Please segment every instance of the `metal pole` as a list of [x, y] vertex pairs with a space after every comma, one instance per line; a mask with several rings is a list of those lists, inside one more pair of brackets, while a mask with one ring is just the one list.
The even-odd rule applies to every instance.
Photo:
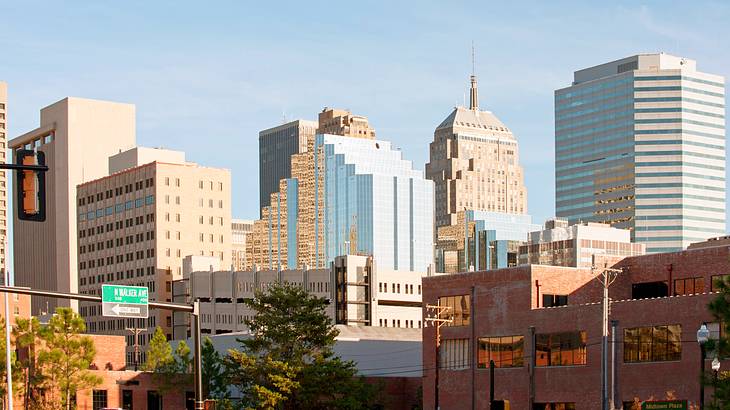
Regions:
[[193, 336], [194, 340], [194, 367], [195, 389], [195, 410], [203, 410], [204, 408], [202, 381], [202, 368], [201, 345], [200, 317], [199, 304], [199, 300], [194, 300], [193, 305], [194, 311], [192, 312], [192, 316], [194, 327], [194, 332]]
[[607, 271], [604, 271], [603, 308], [602, 327], [601, 364], [602, 371], [601, 374], [602, 410], [608, 410], [608, 391], [607, 387], [608, 383], [608, 316], [609, 318], [608, 309], [609, 300], [608, 293], [608, 288]]
[[436, 352], [435, 357], [436, 355], [435, 378], [435, 409], [438, 410], [440, 409], [439, 400], [439, 379], [440, 357], [440, 327], [437, 322], [436, 329]]
[[620, 401], [617, 396], [618, 396], [617, 387], [618, 383], [618, 379], [617, 368], [618, 358], [616, 354], [616, 336], [618, 324], [618, 320], [611, 320], [611, 355], [612, 359], [611, 366], [611, 399], [610, 406], [611, 410], [615, 410], [617, 405]]
[[[6, 351], [6, 367], [7, 389], [7, 397], [8, 409], [13, 410], [13, 383], [12, 379], [11, 348], [11, 340], [10, 336], [11, 332], [9, 302], [9, 298], [6, 292], [4, 296], [5, 308], [5, 329]], [[9, 273], [7, 269], [3, 269], [5, 274], [4, 277], [5, 285], [9, 285]]]
[[704, 403], [705, 399], [704, 388], [705, 363], [706, 359], [706, 354], [705, 343], [700, 343], [701, 353], [701, 367], [700, 390], [700, 395], [699, 410], [704, 410]]
[[533, 408], [535, 399], [535, 371], [536, 357], [537, 351], [536, 346], [535, 327], [531, 325], [528, 330], [530, 343], [531, 343], [532, 353], [531, 358], [528, 363], [529, 383], [529, 387], [528, 408], [531, 409]]
[[493, 360], [490, 360], [490, 384], [489, 393], [490, 407], [491, 409], [494, 403], [494, 370], [495, 364]]
[[475, 287], [471, 286], [470, 309], [471, 339], [472, 346], [471, 347], [471, 386], [471, 406], [472, 410], [476, 409], [476, 371], [478, 348], [478, 343], [476, 335], [475, 311], [476, 313], [475, 304], [476, 296]]

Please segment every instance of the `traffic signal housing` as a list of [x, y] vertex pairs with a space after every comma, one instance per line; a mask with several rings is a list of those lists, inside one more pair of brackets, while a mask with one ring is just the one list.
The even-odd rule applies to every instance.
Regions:
[[[18, 219], [23, 220], [41, 222], [46, 220], [45, 170], [40, 168], [45, 168], [45, 155], [42, 151], [24, 150], [16, 150], [16, 164], [22, 166], [30, 166], [31, 169], [21, 169], [17, 170], [17, 195]], [[32, 169], [36, 165], [39, 169]]]

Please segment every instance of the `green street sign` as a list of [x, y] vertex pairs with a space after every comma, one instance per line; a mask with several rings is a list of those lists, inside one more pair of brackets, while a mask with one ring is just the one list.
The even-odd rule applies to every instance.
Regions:
[[688, 405], [686, 400], [672, 400], [670, 401], [647, 401], [642, 403], [642, 410], [688, 410]]
[[148, 318], [148, 287], [116, 285], [102, 285], [102, 315], [109, 317]]

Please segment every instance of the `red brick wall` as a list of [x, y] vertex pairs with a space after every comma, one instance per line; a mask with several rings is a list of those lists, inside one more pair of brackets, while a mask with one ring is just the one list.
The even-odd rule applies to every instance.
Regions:
[[[490, 336], [525, 335], [525, 363], [524, 367], [495, 369], [495, 397], [509, 399], [513, 409], [528, 409], [530, 379], [527, 363], [534, 352], [529, 336], [529, 326], [534, 326], [537, 333], [583, 330], [587, 332], [587, 366], [539, 367], [535, 369], [535, 402], [575, 402], [578, 409], [600, 409], [601, 391], [601, 305], [602, 289], [600, 283], [592, 278], [591, 271], [542, 266], [522, 266], [501, 270], [424, 278], [423, 302], [434, 304], [439, 296], [471, 293], [473, 286], [475, 295], [472, 326], [442, 328], [442, 339], [479, 337]], [[705, 294], [638, 300], [630, 300], [632, 283], [668, 280], [667, 265], [672, 264], [672, 278], [704, 276], [708, 292], [711, 275], [730, 273], [730, 253], [726, 247], [627, 258], [616, 265], [626, 268], [611, 288], [612, 304], [611, 319], [619, 321], [616, 345], [618, 388], [621, 401], [631, 401], [636, 397], [661, 399], [671, 396], [693, 402], [698, 400], [700, 355], [695, 333], [702, 322], [714, 321], [706, 307], [714, 295]], [[624, 328], [679, 323], [682, 327], [682, 359], [674, 362], [624, 363], [622, 338]], [[472, 409], [472, 396], [478, 409], [488, 409], [489, 369], [471, 369], [464, 370], [440, 370], [440, 404], [442, 409]], [[433, 410], [435, 403], [435, 329], [430, 327], [423, 330], [424, 340], [423, 358], [424, 373], [423, 386], [424, 408]], [[537, 309], [535, 279], [541, 283], [540, 293], [569, 293], [569, 306]], [[476, 359], [476, 343], [472, 343], [472, 357]], [[708, 388], [706, 393], [709, 400], [712, 391]], [[730, 363], [723, 363], [724, 368], [730, 367]]]

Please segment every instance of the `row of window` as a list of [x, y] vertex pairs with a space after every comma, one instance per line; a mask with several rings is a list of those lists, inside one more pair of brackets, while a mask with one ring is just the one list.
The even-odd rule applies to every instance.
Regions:
[[133, 252], [129, 252], [125, 254], [120, 254], [113, 256], [109, 256], [95, 259], [91, 259], [87, 261], [79, 261], [79, 270], [83, 270], [88, 268], [91, 269], [98, 267], [108, 266], [138, 260], [142, 260], [155, 257], [155, 248], [151, 248], [146, 250], [140, 250]]
[[82, 206], [107, 199], [110, 199], [116, 196], [129, 193], [140, 190], [144, 188], [148, 188], [154, 185], [154, 178], [149, 178], [142, 181], [138, 181], [133, 184], [127, 184], [123, 186], [117, 187], [113, 190], [111, 189], [84, 197], [78, 199], [78, 205]]
[[[390, 326], [388, 324], [388, 319], [379, 319], [379, 327], [395, 327], [400, 328], [401, 326], [401, 319], [391, 319]], [[416, 321], [412, 320], [404, 320], [403, 323], [405, 328], [421, 328], [421, 324], [422, 324], [420, 320]]]
[[126, 219], [99, 225], [95, 227], [91, 227], [79, 230], [79, 238], [83, 238], [101, 234], [132, 227], [146, 223], [153, 223], [155, 220], [155, 214], [153, 213], [148, 214]]
[[[623, 351], [625, 363], [675, 361], [681, 360], [682, 347], [681, 336], [681, 324], [630, 328], [624, 329]], [[561, 332], [535, 335], [535, 367], [587, 365], [587, 342], [585, 330], [576, 332]], [[494, 368], [515, 367], [523, 367], [526, 360], [523, 335], [484, 337], [478, 339], [477, 368], [488, 368], [493, 362]], [[470, 367], [469, 338], [444, 340], [440, 346], [439, 366], [448, 369], [464, 369]]]
[[79, 278], [79, 285], [84, 286], [88, 284], [93, 285], [97, 283], [102, 283], [116, 280], [117, 281], [136, 277], [151, 276], [155, 274], [156, 268], [152, 266], [133, 269], [129, 269], [123, 272], [114, 272], [103, 274], [92, 275], [87, 277], [83, 277]]
[[[414, 284], [404, 284], [404, 294], [414, 294]], [[391, 283], [391, 293], [396, 293], [401, 294], [401, 284]], [[383, 282], [379, 282], [379, 293], [388, 293], [388, 283]], [[420, 283], [417, 287], [417, 291], [420, 296], [421, 293], [421, 287]]]
[[106, 249], [111, 249], [117, 246], [117, 247], [145, 241], [155, 240], [155, 230], [132, 235], [128, 235], [123, 238], [117, 238], [79, 246], [79, 254], [83, 254], [90, 252], [100, 251]]
[[106, 216], [110, 216], [116, 213], [120, 213], [147, 205], [151, 205], [154, 204], [154, 195], [149, 195], [143, 198], [141, 197], [134, 200], [129, 200], [125, 202], [115, 204], [114, 206], [109, 206], [86, 212], [80, 212], [78, 216], [79, 217], [79, 221], [92, 220]]

